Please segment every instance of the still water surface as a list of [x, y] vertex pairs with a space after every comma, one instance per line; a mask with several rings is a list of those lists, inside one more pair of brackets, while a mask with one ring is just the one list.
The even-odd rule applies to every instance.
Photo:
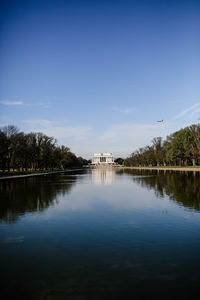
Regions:
[[199, 293], [200, 279], [200, 178], [199, 173], [193, 173], [145, 171], [115, 171], [111, 169], [94, 169], [65, 174], [15, 180], [0, 182], [0, 233], [1, 285], [1, 291], [2, 299], [180, 299], [195, 299], [195, 292]]

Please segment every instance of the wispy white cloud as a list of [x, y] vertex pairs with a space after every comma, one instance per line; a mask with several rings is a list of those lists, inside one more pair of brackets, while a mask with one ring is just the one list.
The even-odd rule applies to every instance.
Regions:
[[187, 115], [187, 114], [191, 117], [193, 116], [199, 112], [200, 112], [200, 103], [197, 103], [193, 105], [186, 109], [182, 111], [178, 114], [173, 117], [172, 119], [175, 120], [179, 119]]
[[153, 138], [160, 136], [164, 138], [178, 128], [178, 124], [175, 128], [173, 123], [166, 123], [162, 126], [159, 124], [139, 124], [135, 123], [125, 124], [116, 124], [112, 125], [97, 135], [92, 129], [91, 132], [91, 136], [87, 137], [79, 144], [79, 148], [73, 143], [73, 149], [75, 149], [75, 153], [81, 150], [83, 155], [86, 157], [90, 157], [95, 152], [112, 152], [115, 157], [126, 157], [134, 151], [140, 147], [143, 147], [150, 144]]
[[170, 124], [166, 123], [165, 126], [160, 126], [157, 124], [138, 124], [131, 123], [129, 124], [117, 124], [113, 125], [104, 132], [99, 139], [102, 145], [109, 145], [109, 149], [115, 152], [119, 155], [127, 155], [129, 154], [139, 147], [145, 146], [150, 143], [153, 138], [159, 136], [166, 137], [166, 135], [170, 133]]
[[27, 120], [23, 120], [23, 123], [26, 123], [31, 130], [36, 130], [36, 131], [41, 128], [45, 129], [53, 126], [54, 124], [54, 122], [50, 120], [44, 119], [31, 119]]
[[115, 107], [111, 107], [111, 110], [118, 112], [122, 114], [126, 114], [124, 115], [130, 114], [135, 111], [135, 108], [134, 107], [130, 107], [128, 108], [122, 109]]
[[26, 103], [23, 105], [28, 106], [39, 106], [44, 108], [48, 108], [51, 107], [51, 104], [47, 102], [41, 102], [37, 103]]
[[179, 129], [177, 124], [165, 122], [161, 127], [160, 124], [142, 124], [132, 123], [114, 124], [103, 130], [97, 134], [94, 128], [85, 125], [75, 126], [71, 126], [43, 119], [37, 119], [33, 120], [28, 120], [24, 121], [28, 126], [30, 130], [44, 133], [57, 139], [59, 144], [63, 144], [71, 148], [72, 151], [79, 155], [89, 158], [95, 152], [113, 152], [114, 156], [118, 156], [125, 157], [129, 155], [135, 150], [150, 144], [153, 138], [160, 136], [164, 138], [171, 133]]
[[31, 131], [42, 132], [47, 135], [55, 137], [58, 140], [59, 144], [63, 144], [72, 147], [72, 144], [76, 149], [79, 148], [79, 152], [80, 154], [81, 143], [83, 143], [86, 141], [90, 140], [91, 131], [91, 127], [89, 126], [81, 125], [83, 126], [71, 126], [60, 124], [56, 122], [50, 120], [42, 119], [35, 119], [31, 120], [24, 120], [23, 123], [26, 123]]
[[4, 100], [6, 101], [0, 101], [1, 104], [10, 106], [17, 105], [23, 105], [23, 102], [21, 101], [8, 101]]
[[55, 137], [60, 141], [63, 141], [64, 143], [72, 141], [76, 143], [80, 143], [80, 148], [81, 146], [81, 142], [85, 140], [86, 138], [88, 139], [90, 135], [90, 130], [92, 129], [88, 126], [54, 126], [47, 129], [45, 129], [42, 131], [48, 135], [51, 135]]
[[0, 104], [10, 106], [18, 106], [16, 105], [25, 106], [38, 106], [48, 108], [50, 107], [50, 103], [46, 102], [40, 102], [26, 103], [22, 101], [12, 101], [2, 100], [1, 102], [0, 100]]
[[198, 114], [199, 112], [200, 114], [200, 106], [198, 107], [189, 114], [190, 117], [192, 117]]

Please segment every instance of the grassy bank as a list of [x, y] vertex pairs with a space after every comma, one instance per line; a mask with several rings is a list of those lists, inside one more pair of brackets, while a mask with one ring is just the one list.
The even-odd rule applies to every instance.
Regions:
[[73, 169], [57, 170], [49, 170], [33, 171], [15, 172], [13, 172], [1, 173], [0, 178], [0, 180], [15, 179], [31, 177], [38, 176], [42, 176], [54, 174], [64, 173], [68, 172], [79, 171], [83, 170], [83, 168], [71, 168]]
[[134, 166], [123, 166], [121, 167], [128, 168], [145, 168], [158, 169], [156, 168], [162, 169], [169, 168], [173, 168], [177, 169], [175, 168], [181, 168], [179, 169], [184, 168], [198, 168], [196, 169], [200, 168], [200, 166], [140, 166], [142, 167]]
[[156, 166], [148, 166], [142, 167], [126, 166], [122, 166], [122, 168], [129, 169], [147, 170], [166, 170], [183, 171], [200, 171], [200, 166], [158, 166], [160, 167]]
[[48, 173], [60, 171], [64, 171], [60, 169], [57, 169], [53, 170], [35, 170], [19, 171], [2, 172], [2, 170], [0, 173], [0, 177], [11, 176], [27, 175], [35, 174]]

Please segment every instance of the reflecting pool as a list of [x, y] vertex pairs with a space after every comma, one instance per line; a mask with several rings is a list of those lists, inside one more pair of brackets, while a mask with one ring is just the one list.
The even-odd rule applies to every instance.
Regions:
[[200, 176], [197, 172], [120, 170], [99, 168], [80, 171], [72, 173], [5, 181], [0, 182], [0, 238], [1, 278], [1, 299], [7, 299], [188, 299], [195, 299], [195, 293], [199, 292], [200, 278]]

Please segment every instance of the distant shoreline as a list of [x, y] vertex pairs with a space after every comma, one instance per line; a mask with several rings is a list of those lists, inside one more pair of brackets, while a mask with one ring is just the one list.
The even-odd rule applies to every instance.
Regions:
[[195, 171], [200, 172], [200, 166], [194, 167], [181, 167], [177, 166], [163, 167], [126, 167], [122, 166], [123, 169], [128, 169], [145, 170], [156, 170], [161, 171], [159, 170], [164, 171]]
[[143, 170], [147, 170], [170, 171], [195, 171], [200, 172], [200, 166], [193, 167], [191, 166], [187, 167], [179, 166], [169, 166], [163, 167], [165, 166], [156, 167], [158, 166], [152, 167], [132, 167], [120, 165], [97, 165], [95, 166], [90, 166], [90, 168], [103, 169], [109, 169], [113, 168], [128, 169]]
[[83, 168], [81, 169], [69, 169], [57, 171], [44, 172], [34, 173], [27, 174], [15, 175], [4, 176], [0, 177], [0, 181], [3, 180], [17, 179], [31, 177], [38, 176], [42, 176], [58, 174], [64, 173], [68, 172], [77, 171], [83, 170]]

